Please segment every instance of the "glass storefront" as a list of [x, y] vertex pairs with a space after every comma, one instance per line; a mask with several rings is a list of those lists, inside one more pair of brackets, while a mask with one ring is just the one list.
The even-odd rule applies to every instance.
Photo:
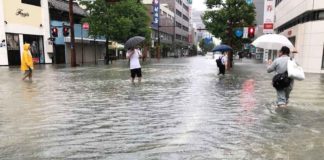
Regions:
[[44, 48], [43, 40], [43, 36], [29, 35], [23, 35], [23, 39], [24, 43], [29, 43], [30, 45], [30, 49], [33, 59], [34, 63], [39, 63], [43, 64], [45, 63]]
[[19, 34], [17, 34], [7, 33], [6, 36], [8, 58], [9, 65], [20, 65], [21, 61], [20, 58], [20, 53], [19, 38]]

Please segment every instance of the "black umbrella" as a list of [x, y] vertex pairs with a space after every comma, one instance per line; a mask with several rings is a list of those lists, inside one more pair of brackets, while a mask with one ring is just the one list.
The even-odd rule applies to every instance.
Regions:
[[133, 37], [127, 40], [125, 44], [125, 48], [127, 49], [132, 48], [139, 44], [145, 40], [145, 38], [140, 36], [136, 36], [134, 37]]

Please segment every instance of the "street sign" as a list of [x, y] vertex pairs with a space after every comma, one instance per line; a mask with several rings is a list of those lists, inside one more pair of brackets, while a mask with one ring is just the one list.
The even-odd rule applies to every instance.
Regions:
[[248, 27], [244, 27], [243, 30], [243, 38], [248, 38]]
[[239, 38], [243, 36], [243, 29], [241, 28], [239, 28], [235, 30], [235, 36]]
[[253, 0], [246, 0], [246, 3], [250, 5], [253, 3]]
[[89, 23], [85, 22], [87, 23], [83, 23], [82, 28], [85, 30], [89, 30]]

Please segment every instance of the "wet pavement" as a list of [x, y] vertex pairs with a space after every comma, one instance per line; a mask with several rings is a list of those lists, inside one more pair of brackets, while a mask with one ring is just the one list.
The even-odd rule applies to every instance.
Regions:
[[74, 68], [64, 67], [42, 66], [34, 72], [33, 82], [21, 81], [22, 73], [16, 68], [0, 67], [0, 159], [79, 159], [140, 160], [145, 159], [178, 160], [187, 159], [194, 160], [217, 159], [322, 159], [324, 155], [324, 75], [316, 74], [308, 74], [305, 81], [295, 83], [291, 96], [288, 113], [276, 113], [271, 109], [275, 100], [275, 92], [271, 85], [271, 74], [266, 73], [264, 64], [256, 64], [249, 60], [235, 63], [235, 68], [224, 76], [218, 76], [217, 68], [214, 61], [205, 57], [195, 57], [191, 58], [163, 59], [159, 64], [154, 61], [143, 65], [143, 81], [141, 85], [131, 86], [127, 61], [120, 61], [116, 64], [107, 66], [91, 66]]

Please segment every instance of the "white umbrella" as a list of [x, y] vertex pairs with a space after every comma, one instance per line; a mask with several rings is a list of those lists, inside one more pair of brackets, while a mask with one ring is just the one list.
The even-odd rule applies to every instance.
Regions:
[[266, 34], [259, 37], [255, 40], [252, 43], [252, 45], [259, 48], [275, 50], [279, 50], [282, 48], [280, 47], [286, 46], [292, 50], [296, 50], [295, 49], [293, 45], [288, 38], [282, 35], [276, 34]]

